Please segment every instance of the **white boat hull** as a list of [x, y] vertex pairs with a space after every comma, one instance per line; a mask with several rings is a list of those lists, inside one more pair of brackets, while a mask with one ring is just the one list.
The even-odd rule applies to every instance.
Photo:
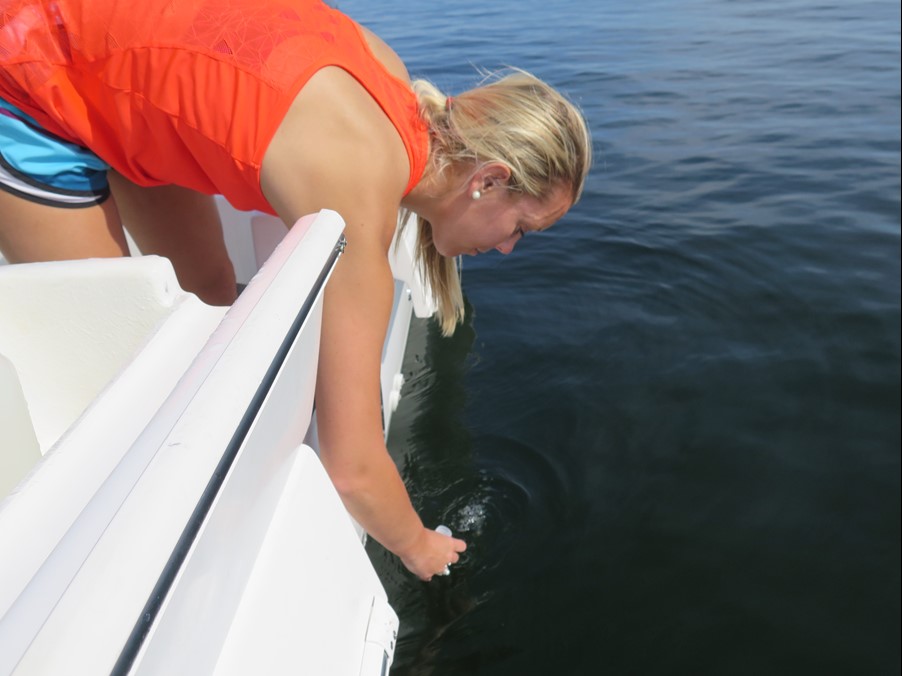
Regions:
[[[32, 419], [34, 432], [3, 435], [4, 455], [39, 455], [29, 472], [0, 506], [0, 674], [112, 673], [161, 674], [386, 674], [393, 654], [398, 623], [354, 527], [316, 456], [311, 425], [323, 287], [336, 258], [343, 222], [332, 212], [304, 219], [288, 233], [275, 220], [257, 216], [253, 228], [237, 229], [247, 217], [224, 208], [226, 234], [240, 280], [249, 285], [228, 312], [206, 306], [172, 286], [174, 278], [149, 265], [162, 307], [136, 353], [108, 382], [86, 388], [87, 405], [70, 420], [54, 420], [50, 413]], [[398, 372], [414, 303], [429, 311], [428, 296], [413, 273], [411, 242], [397, 248], [393, 266], [399, 279], [382, 372], [386, 431], [403, 382]], [[0, 387], [29, 406], [42, 380], [41, 369], [29, 365], [28, 336], [15, 338], [3, 289], [34, 287], [26, 279], [3, 286], [10, 269], [0, 269], [0, 348], [12, 373]], [[123, 263], [92, 261], [85, 266], [115, 266]], [[273, 255], [267, 252], [284, 236]]]

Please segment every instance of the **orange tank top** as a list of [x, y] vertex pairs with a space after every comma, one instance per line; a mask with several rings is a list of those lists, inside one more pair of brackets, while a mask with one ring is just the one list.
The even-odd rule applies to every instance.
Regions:
[[223, 194], [236, 208], [272, 211], [260, 188], [261, 162], [268, 145], [293, 100], [313, 74], [325, 66], [338, 66], [353, 76], [379, 104], [400, 135], [410, 160], [407, 193], [421, 178], [428, 157], [428, 131], [418, 113], [416, 98], [409, 85], [390, 74], [372, 54], [358, 25], [344, 15], [315, 0], [0, 0], [0, 96], [38, 120], [48, 131], [92, 150], [130, 180], [142, 186], [175, 184], [209, 194]]

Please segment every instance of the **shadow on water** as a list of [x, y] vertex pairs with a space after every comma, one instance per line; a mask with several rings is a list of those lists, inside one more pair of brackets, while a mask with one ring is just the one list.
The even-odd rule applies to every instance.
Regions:
[[431, 674], [435, 665], [441, 665], [441, 673], [474, 673], [484, 667], [506, 661], [520, 652], [521, 631], [499, 628], [498, 611], [526, 589], [532, 589], [546, 576], [562, 543], [575, 541], [582, 535], [573, 500], [580, 492], [577, 483], [542, 445], [542, 439], [531, 440], [495, 433], [471, 432], [464, 419], [468, 402], [467, 374], [478, 362], [472, 347], [475, 338], [470, 311], [466, 322], [449, 341], [440, 338], [433, 324], [414, 320], [404, 367], [406, 382], [403, 399], [392, 424], [389, 447], [410, 490], [415, 507], [430, 528], [444, 523], [469, 546], [450, 576], [423, 583], [416, 580], [377, 543], [370, 541], [367, 547], [402, 623], [393, 674]]
[[450, 340], [440, 340], [424, 322], [413, 326], [420, 343], [405, 366], [408, 381], [389, 444], [419, 511], [430, 526], [445, 522], [468, 540], [471, 551], [450, 577], [422, 585], [374, 545], [369, 548], [403, 626], [393, 674], [692, 674], [899, 673], [900, 512], [899, 4], [707, 1], [700, 3], [477, 3], [461, 0], [439, 13], [428, 3], [343, 0], [396, 48], [412, 70], [457, 93], [472, 83], [473, 65], [520, 64], [575, 93], [592, 126], [598, 158], [581, 201], [553, 232], [529, 236], [513, 256], [468, 258], [464, 291], [478, 314]]
[[[789, 228], [760, 234], [743, 228], [717, 240], [698, 235], [680, 253], [652, 244], [619, 243], [599, 267], [572, 270], [568, 293], [579, 293], [581, 285], [601, 285], [604, 303], [568, 310], [566, 334], [553, 321], [521, 330], [540, 290], [524, 284], [506, 294], [489, 293], [488, 274], [471, 265], [470, 280], [480, 313], [479, 330], [490, 328], [491, 342], [476, 336], [470, 307], [467, 322], [451, 340], [440, 339], [431, 325], [416, 321], [404, 370], [407, 382], [389, 442], [419, 512], [430, 527], [445, 523], [468, 542], [469, 550], [450, 577], [420, 584], [374, 544], [369, 548], [402, 626], [393, 674], [596, 674], [599, 661], [611, 673], [759, 673], [780, 658], [783, 673], [808, 673], [836, 662], [872, 667], [886, 659], [881, 651], [898, 601], [898, 585], [888, 584], [886, 602], [873, 603], [873, 573], [898, 556], [898, 513], [872, 509], [898, 490], [898, 473], [869, 472], [867, 462], [897, 467], [898, 429], [898, 310], [881, 314], [831, 306], [837, 286], [869, 288], [875, 281], [869, 274], [846, 279], [824, 273], [813, 255], [800, 256], [811, 264], [778, 274], [771, 253], [805, 246], [806, 239]], [[528, 259], [505, 261], [492, 270], [491, 283], [500, 288], [530, 277]], [[886, 378], [884, 367], [895, 362], [895, 377]], [[849, 338], [859, 333], [872, 336], [866, 343]]]

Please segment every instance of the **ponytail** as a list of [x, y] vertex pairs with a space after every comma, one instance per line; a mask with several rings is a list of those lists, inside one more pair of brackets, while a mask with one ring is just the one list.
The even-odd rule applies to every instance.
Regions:
[[[412, 87], [418, 98], [420, 114], [430, 129], [430, 164], [427, 170], [437, 177], [454, 165], [468, 163], [476, 165], [497, 162], [511, 168], [508, 189], [542, 200], [554, 186], [563, 185], [569, 188], [573, 204], [579, 199], [592, 161], [591, 140], [587, 124], [580, 111], [561, 94], [541, 80], [523, 70], [510, 69], [477, 87], [450, 99], [427, 80], [415, 80]], [[438, 305], [438, 319], [444, 335], [451, 335], [464, 314], [463, 299], [458, 268], [454, 260], [442, 256], [434, 247], [431, 224], [418, 216], [417, 258], [432, 289]]]

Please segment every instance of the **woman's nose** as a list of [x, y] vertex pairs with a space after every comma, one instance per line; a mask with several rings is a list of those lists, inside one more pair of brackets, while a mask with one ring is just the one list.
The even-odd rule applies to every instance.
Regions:
[[504, 255], [510, 254], [514, 249], [516, 244], [519, 239], [519, 235], [514, 235], [495, 247], [497, 251]]

